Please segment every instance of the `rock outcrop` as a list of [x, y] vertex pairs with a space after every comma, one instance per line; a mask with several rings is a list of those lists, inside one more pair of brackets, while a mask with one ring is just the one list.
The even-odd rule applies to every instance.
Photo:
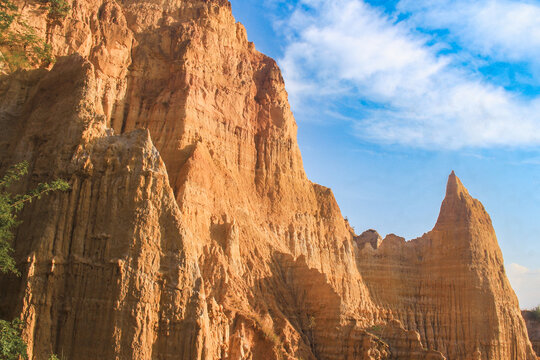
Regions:
[[296, 128], [277, 63], [256, 51], [241, 24], [235, 22], [227, 0], [160, 0], [92, 1], [73, 1], [68, 18], [51, 22], [38, 2], [20, 3], [28, 22], [44, 33], [59, 59], [53, 68], [21, 72], [0, 78], [0, 170], [25, 159], [31, 164], [31, 175], [15, 191], [24, 191], [40, 181], [61, 177], [71, 180], [72, 189], [25, 208], [14, 244], [22, 278], [1, 278], [0, 317], [21, 316], [31, 359], [45, 359], [52, 352], [74, 359], [474, 359], [535, 359], [516, 300], [505, 276], [502, 258], [489, 217], [479, 202], [471, 198], [453, 173], [450, 177], [446, 196], [435, 228], [421, 238], [407, 242], [394, 235], [381, 240], [374, 230], [357, 237], [342, 216], [331, 190], [307, 180], [296, 140]]
[[534, 350], [540, 359], [540, 316], [538, 316], [538, 312], [527, 310], [522, 310], [522, 314], [525, 321], [530, 341], [531, 341]]
[[421, 237], [408, 242], [394, 235], [387, 236], [376, 249], [366, 244], [358, 253], [358, 266], [375, 302], [401, 321], [409, 329], [416, 329], [427, 347], [440, 351], [450, 359], [534, 359], [527, 337], [525, 325], [519, 311], [518, 301], [510, 286], [505, 274], [502, 257], [490, 219], [480, 202], [472, 198], [453, 172], [448, 179], [446, 195], [435, 228]]

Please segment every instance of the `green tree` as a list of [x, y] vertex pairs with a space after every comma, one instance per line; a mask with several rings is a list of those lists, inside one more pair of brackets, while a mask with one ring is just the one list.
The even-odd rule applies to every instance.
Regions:
[[[19, 12], [18, 7], [9, 0], [0, 0], [0, 63], [7, 71], [12, 72], [19, 69], [25, 69], [42, 65], [48, 65], [54, 61], [51, 47], [44, 39], [37, 35], [34, 29], [26, 23]], [[66, 17], [71, 8], [65, 0], [39, 0], [42, 5], [48, 12], [48, 18], [53, 21], [60, 20]]]
[[24, 206], [35, 199], [39, 199], [50, 192], [59, 190], [64, 191], [69, 189], [69, 184], [63, 180], [58, 179], [48, 183], [40, 183], [36, 188], [25, 194], [13, 195], [9, 190], [10, 186], [17, 181], [28, 172], [28, 162], [23, 162], [11, 167], [0, 181], [0, 272], [7, 273], [19, 274], [14, 260], [12, 256], [13, 250], [11, 243], [14, 228], [18, 225], [17, 214]]
[[532, 313], [534, 318], [537, 320], [540, 320], [540, 305], [537, 306], [531, 310]]
[[[17, 213], [27, 204], [53, 191], [69, 189], [69, 184], [63, 180], [55, 180], [49, 183], [41, 183], [34, 189], [28, 193], [16, 195], [12, 194], [9, 190], [10, 187], [28, 173], [28, 163], [24, 162], [16, 165], [9, 169], [5, 175], [0, 179], [0, 272], [5, 274], [10, 273], [20, 276], [20, 273], [16, 267], [16, 262], [12, 256], [13, 252], [12, 243], [14, 229], [20, 223], [17, 219]], [[18, 318], [10, 322], [4, 320], [0, 320], [0, 360], [14, 360], [27, 357], [26, 349], [26, 345], [21, 337], [21, 329], [22, 323]]]
[[0, 320], [0, 359], [5, 360], [18, 360], [20, 356], [25, 359], [27, 358], [26, 345], [21, 337], [21, 320], [16, 319], [11, 322]]
[[[54, 61], [51, 47], [43, 39], [36, 35], [35, 31], [22, 18], [17, 7], [10, 0], [0, 0], [0, 73], [5, 70], [10, 72], [39, 65], [47, 65]], [[27, 204], [34, 200], [38, 199], [52, 191], [69, 189], [69, 184], [62, 180], [39, 184], [35, 189], [25, 194], [14, 195], [9, 190], [11, 186], [28, 172], [28, 164], [24, 162], [11, 167], [0, 181], [0, 273], [20, 275], [13, 257], [13, 249], [11, 244], [13, 237], [13, 231], [19, 223], [17, 219], [17, 213]], [[0, 360], [15, 360], [27, 358], [26, 345], [21, 337], [22, 323], [18, 318], [12, 321], [0, 320]], [[48, 17], [53, 20], [63, 19], [71, 9], [65, 0], [41, 0], [41, 3], [48, 9]], [[49, 360], [59, 359], [53, 354]]]
[[60, 20], [66, 17], [71, 9], [67, 1], [63, 0], [40, 0], [40, 1], [48, 11], [48, 18], [55, 20]]

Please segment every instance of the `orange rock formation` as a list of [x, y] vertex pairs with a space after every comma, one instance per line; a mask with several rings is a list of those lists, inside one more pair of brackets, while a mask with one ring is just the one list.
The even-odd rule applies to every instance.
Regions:
[[72, 1], [72, 10], [66, 19], [52, 22], [36, 1], [21, 5], [28, 22], [45, 33], [59, 59], [52, 69], [21, 72], [0, 78], [0, 169], [26, 159], [31, 165], [31, 174], [19, 190], [58, 176], [71, 180], [71, 192], [57, 193], [24, 209], [15, 242], [16, 255], [23, 277], [1, 279], [0, 317], [20, 316], [26, 324], [24, 331], [31, 359], [46, 359], [51, 352], [73, 359], [464, 359], [535, 360], [515, 295], [506, 280], [501, 253], [488, 215], [452, 173], [436, 227], [421, 238], [407, 242], [394, 235], [381, 240], [374, 231], [357, 237], [342, 216], [330, 189], [311, 183], [306, 177], [296, 139], [296, 128], [279, 69], [274, 61], [256, 51], [241, 24], [235, 22], [227, 0], [156, 0], [96, 1]]
[[536, 312], [525, 310], [522, 313], [522, 314], [527, 326], [528, 334], [534, 350], [540, 359], [540, 318]]

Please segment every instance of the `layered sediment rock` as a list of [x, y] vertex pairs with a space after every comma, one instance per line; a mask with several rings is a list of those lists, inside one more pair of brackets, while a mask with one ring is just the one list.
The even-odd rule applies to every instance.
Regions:
[[505, 277], [502, 259], [488, 215], [452, 173], [436, 227], [422, 238], [407, 242], [393, 235], [381, 240], [374, 231], [357, 237], [342, 216], [331, 190], [307, 180], [296, 140], [296, 129], [279, 69], [273, 60], [259, 53], [248, 40], [243, 26], [234, 20], [227, 0], [97, 1], [74, 1], [68, 18], [52, 23], [36, 1], [22, 7], [29, 23], [42, 30], [60, 58], [51, 70], [38, 70], [5, 76], [0, 81], [0, 169], [26, 159], [31, 165], [31, 175], [17, 191], [32, 187], [36, 182], [59, 177], [69, 179], [73, 189], [26, 208], [15, 240], [16, 256], [24, 277], [1, 279], [0, 316], [22, 316], [31, 359], [43, 359], [53, 352], [75, 359], [282, 359], [534, 359], [515, 296]]
[[490, 219], [480, 202], [472, 198], [453, 172], [449, 178], [445, 197], [435, 228], [420, 238], [407, 242], [402, 238], [392, 235], [387, 236], [375, 250], [369, 243], [358, 251], [358, 267], [374, 301], [403, 323], [406, 328], [418, 330], [426, 347], [440, 351], [450, 359], [488, 359], [533, 358], [524, 323], [520, 313], [517, 299], [505, 275], [502, 257]]
[[[206, 310], [200, 299], [201, 278], [195, 254], [183, 240], [187, 233], [180, 223], [181, 215], [169, 185], [166, 169], [146, 130], [138, 130], [123, 136], [116, 136], [105, 126], [104, 118], [95, 115], [95, 79], [92, 65], [76, 55], [59, 61], [51, 72], [16, 75], [5, 83], [24, 104], [15, 117], [2, 117], [2, 124], [18, 141], [10, 143], [2, 154], [2, 162], [30, 160], [32, 177], [27, 180], [30, 186], [39, 179], [62, 177], [70, 179], [71, 191], [54, 195], [27, 208], [21, 217], [25, 225], [17, 230], [16, 254], [24, 276], [19, 279], [3, 279], [2, 316], [19, 312], [26, 326], [24, 334], [27, 340], [30, 358], [47, 358], [50, 353], [58, 353], [70, 358], [93, 359], [101, 357], [142, 359], [150, 357], [157, 338], [174, 340], [174, 348], [183, 350], [186, 359], [202, 353], [202, 321], [198, 315]], [[174, 332], [163, 328], [166, 321], [177, 325]], [[33, 86], [26, 86], [29, 77]], [[160, 336], [165, 332], [169, 335], [165, 338]]]

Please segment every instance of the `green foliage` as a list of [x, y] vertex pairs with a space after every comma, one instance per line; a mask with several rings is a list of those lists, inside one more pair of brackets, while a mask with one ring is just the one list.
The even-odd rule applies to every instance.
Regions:
[[53, 58], [51, 48], [48, 44], [35, 33], [34, 29], [26, 23], [18, 12], [18, 8], [9, 0], [0, 0], [0, 63], [3, 63], [9, 71], [14, 71], [18, 69], [24, 69], [39, 65], [52, 63]]
[[376, 325], [374, 325], [369, 328], [366, 329], [367, 332], [378, 337], [382, 336], [384, 329], [384, 328], [382, 325], [378, 324]]
[[64, 19], [68, 14], [72, 7], [64, 0], [39, 0], [44, 6], [48, 10], [48, 14], [49, 18], [56, 20]]
[[12, 256], [13, 250], [11, 243], [13, 236], [13, 230], [19, 223], [15, 214], [20, 211], [24, 206], [35, 199], [39, 199], [44, 195], [57, 190], [64, 191], [69, 189], [69, 184], [63, 180], [58, 179], [48, 183], [41, 183], [33, 190], [25, 194], [13, 195], [8, 190], [11, 185], [28, 173], [28, 163], [23, 162], [10, 168], [4, 176], [0, 180], [0, 272], [5, 273], [11, 273], [19, 275], [15, 262]]
[[15, 19], [17, 15], [15, 12], [17, 11], [17, 7], [13, 4], [10, 2], [6, 0], [0, 0], [0, 31], [4, 32], [4, 30], [8, 29]]
[[537, 306], [531, 310], [532, 314], [535, 319], [540, 321], [540, 305]]
[[48, 359], [49, 360], [60, 360], [60, 358], [55, 354], [51, 354]]
[[10, 71], [14, 71], [20, 69], [27, 69], [34, 66], [47, 65], [54, 61], [51, 46], [38, 36], [32, 28], [24, 24], [21, 31], [15, 31], [8, 30], [0, 35], [0, 62], [5, 63]]
[[[28, 163], [23, 162], [12, 166], [0, 180], [0, 272], [20, 275], [15, 262], [12, 256], [13, 250], [11, 243], [13, 236], [13, 229], [20, 223], [17, 220], [16, 213], [33, 200], [38, 199], [52, 191], [69, 189], [69, 184], [62, 180], [58, 180], [48, 183], [41, 183], [33, 190], [25, 194], [13, 195], [8, 191], [10, 187], [28, 173]], [[16, 319], [11, 322], [0, 320], [0, 360], [17, 360], [21, 358], [27, 359], [26, 346], [21, 337], [21, 321]], [[59, 360], [54, 353], [48, 360]]]
[[[51, 46], [43, 39], [37, 35], [34, 29], [25, 22], [18, 10], [17, 6], [13, 4], [10, 0], [0, 0], [0, 63], [10, 71], [15, 71], [19, 69], [25, 69], [42, 65], [46, 66], [54, 62]], [[66, 0], [39, 0], [44, 7], [48, 10], [48, 17], [52, 20], [59, 20], [65, 18], [71, 9]]]
[[20, 358], [27, 359], [26, 345], [21, 337], [21, 322], [18, 318], [10, 322], [0, 319], [0, 359], [5, 360], [17, 360]]

